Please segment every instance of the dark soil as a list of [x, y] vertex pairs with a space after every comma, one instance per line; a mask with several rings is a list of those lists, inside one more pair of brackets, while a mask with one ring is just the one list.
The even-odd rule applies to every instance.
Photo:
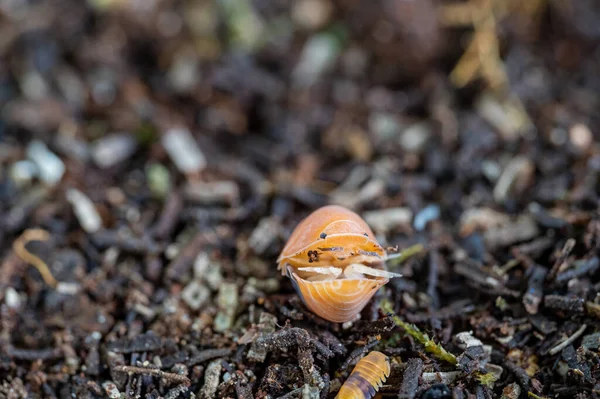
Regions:
[[[592, 0], [347, 1], [181, 0], [3, 0], [0, 11], [0, 398], [333, 398], [357, 361], [373, 349], [389, 355], [393, 370], [379, 393], [398, 398], [600, 398], [600, 23], [600, 3]], [[387, 267], [403, 274], [380, 290], [357, 322], [337, 325], [318, 318], [305, 308], [287, 279], [276, 270], [276, 258], [296, 224], [314, 209], [334, 202], [359, 212], [373, 228], [381, 245], [403, 250], [421, 243], [423, 251]]]

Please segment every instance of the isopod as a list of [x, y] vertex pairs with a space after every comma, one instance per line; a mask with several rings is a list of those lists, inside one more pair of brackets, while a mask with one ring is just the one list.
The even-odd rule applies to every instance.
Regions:
[[358, 362], [349, 377], [344, 383], [337, 394], [336, 399], [371, 399], [376, 393], [386, 380], [390, 373], [390, 367], [389, 358], [381, 352], [373, 351]]
[[330, 205], [314, 211], [295, 228], [277, 261], [279, 269], [291, 279], [295, 289], [307, 307], [317, 315], [327, 320], [340, 323], [355, 320], [368, 302], [380, 287], [388, 283], [389, 279], [401, 275], [387, 271], [385, 267], [386, 253], [378, 243], [370, 227], [358, 214], [340, 206]]

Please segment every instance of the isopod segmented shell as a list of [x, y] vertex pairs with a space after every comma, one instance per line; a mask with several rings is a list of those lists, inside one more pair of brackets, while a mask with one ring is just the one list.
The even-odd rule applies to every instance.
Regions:
[[371, 229], [359, 215], [343, 207], [331, 205], [318, 209], [301, 222], [293, 232], [278, 259], [278, 266], [283, 274], [287, 274], [299, 295], [310, 310], [324, 319], [334, 322], [345, 322], [355, 319], [378, 289], [389, 281], [390, 277], [400, 276], [385, 270], [386, 253], [377, 242]]
[[314, 267], [323, 265], [330, 266], [344, 265], [351, 263], [358, 263], [362, 260], [374, 263], [381, 262], [385, 255], [383, 248], [378, 244], [372, 231], [366, 223], [358, 214], [340, 206], [330, 205], [318, 209], [303, 220], [294, 230], [282, 251], [277, 261], [281, 266], [283, 261], [294, 268], [306, 266]]
[[293, 274], [292, 282], [302, 298], [305, 304], [316, 314], [330, 321], [335, 322], [342, 323], [353, 319], [366, 305], [379, 288], [387, 283], [388, 279], [362, 279], [346, 280], [308, 281], [301, 278]]
[[381, 352], [373, 351], [359, 361], [348, 378], [343, 384], [335, 398], [338, 399], [371, 399], [376, 393], [386, 380], [390, 373], [390, 367], [389, 358]]

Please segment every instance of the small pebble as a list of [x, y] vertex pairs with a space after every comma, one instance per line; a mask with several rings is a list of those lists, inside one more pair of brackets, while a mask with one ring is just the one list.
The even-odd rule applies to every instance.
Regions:
[[198, 310], [207, 303], [211, 295], [211, 291], [207, 287], [196, 280], [193, 280], [184, 288], [181, 295], [182, 300], [193, 310]]
[[78, 160], [82, 162], [86, 162], [90, 156], [90, 152], [88, 144], [84, 141], [71, 136], [67, 133], [59, 133], [54, 140], [54, 144], [59, 152], [64, 155], [70, 158]]
[[136, 303], [133, 307], [133, 310], [144, 317], [149, 320], [153, 319], [156, 315], [156, 311], [154, 309], [144, 305], [140, 303]]
[[91, 148], [91, 154], [96, 165], [103, 169], [111, 167], [129, 158], [135, 151], [137, 147], [137, 143], [133, 135], [126, 133], [115, 133], [101, 138], [94, 142]]
[[581, 123], [577, 123], [570, 128], [569, 133], [569, 138], [574, 147], [580, 152], [587, 152], [594, 140], [592, 133], [586, 125]]
[[502, 203], [508, 199], [511, 195], [518, 195], [521, 193], [530, 185], [535, 173], [535, 164], [529, 159], [522, 156], [517, 156], [510, 161], [504, 169], [494, 188], [493, 193], [494, 198], [498, 203]]
[[413, 216], [412, 212], [409, 208], [399, 207], [397, 208], [390, 208], [365, 212], [363, 215], [366, 222], [374, 230], [381, 233], [387, 232], [401, 225], [410, 225]]
[[356, 126], [353, 126], [348, 128], [345, 134], [346, 135], [345, 146], [348, 153], [356, 160], [364, 162], [368, 162], [371, 158], [373, 153], [373, 149], [370, 137], [364, 130]]
[[27, 99], [36, 101], [37, 100], [41, 100], [48, 96], [50, 92], [50, 88], [44, 78], [40, 73], [36, 71], [30, 70], [23, 75], [19, 81], [23, 94]]
[[186, 55], [180, 55], [174, 60], [169, 69], [167, 76], [169, 82], [174, 91], [178, 93], [186, 93], [193, 89], [196, 86], [200, 79], [199, 66], [198, 61], [196, 58]]
[[210, 259], [209, 255], [205, 252], [200, 252], [196, 258], [194, 264], [193, 271], [194, 269], [194, 277], [200, 280], [205, 278], [209, 269], [210, 263]]
[[59, 293], [66, 295], [71, 295], [71, 296], [75, 295], [80, 291], [81, 287], [81, 285], [77, 283], [64, 282], [60, 282], [57, 284], [56, 291]]
[[400, 140], [399, 141], [400, 145], [404, 151], [415, 153], [419, 153], [424, 150], [429, 139], [431, 135], [431, 128], [429, 124], [425, 123], [417, 123], [410, 126], [404, 130], [400, 136]]
[[381, 113], [377, 112], [371, 114], [368, 122], [370, 131], [373, 131], [377, 138], [381, 140], [387, 140], [392, 138], [397, 137], [401, 130], [400, 123], [394, 115], [386, 113]]
[[231, 373], [227, 372], [226, 371], [223, 375], [223, 380], [224, 382], [228, 382], [231, 378]]
[[222, 270], [220, 264], [214, 262], [207, 270], [204, 276], [204, 279], [209, 287], [213, 290], [218, 290], [221, 285], [223, 281]]
[[565, 145], [567, 141], [567, 132], [564, 128], [560, 127], [554, 127], [550, 132], [549, 138], [551, 143], [556, 146], [560, 147]]
[[340, 50], [340, 45], [334, 36], [326, 33], [322, 33], [312, 37], [308, 41], [305, 45], [301, 55], [300, 60], [293, 72], [293, 81], [298, 86], [309, 86], [316, 82], [320, 77], [334, 65], [338, 57]]
[[65, 166], [61, 159], [47, 148], [47, 146], [42, 142], [34, 139], [27, 147], [27, 157], [37, 165], [40, 179], [45, 183], [52, 185], [57, 184], [61, 179], [65, 171]]
[[418, 231], [424, 230], [428, 223], [439, 218], [440, 216], [440, 209], [438, 205], [431, 204], [433, 205], [429, 205], [416, 214], [413, 224], [415, 229]]
[[102, 220], [93, 203], [88, 197], [77, 189], [72, 188], [67, 191], [66, 196], [67, 200], [73, 207], [74, 212], [81, 226], [86, 232], [91, 233], [97, 232], [102, 226]]
[[491, 355], [492, 346], [488, 345], [484, 345], [481, 340], [473, 336], [473, 331], [465, 331], [457, 334], [453, 337], [454, 341], [458, 347], [464, 350], [468, 348], [473, 347], [482, 346], [486, 354]]
[[14, 163], [10, 169], [10, 176], [13, 181], [18, 186], [24, 186], [30, 183], [36, 177], [38, 173], [38, 169], [35, 163], [29, 160], [23, 160]]
[[484, 160], [482, 163], [482, 171], [485, 176], [488, 180], [492, 182], [496, 182], [500, 176], [502, 171], [498, 163], [490, 160]]
[[183, 173], [196, 173], [202, 170], [206, 167], [206, 160], [204, 155], [201, 151], [189, 130], [181, 128], [172, 128], [163, 135], [161, 141], [163, 146], [178, 169]]
[[107, 395], [110, 399], [117, 399], [121, 398], [121, 394], [119, 390], [116, 385], [112, 382], [111, 381], [107, 381], [102, 384], [102, 385]]
[[271, 278], [260, 280], [254, 277], [250, 277], [248, 280], [248, 285], [255, 287], [260, 290], [266, 293], [273, 293], [277, 292], [280, 288], [280, 284], [278, 278]]
[[528, 215], [523, 215], [518, 218], [496, 228], [487, 230], [484, 234], [484, 240], [487, 248], [491, 250], [500, 247], [506, 247], [512, 244], [529, 240], [539, 234], [539, 230], [537, 224], [532, 216]]
[[481, 207], [483, 208], [472, 208], [464, 211], [460, 219], [460, 234], [464, 236], [468, 235], [477, 230], [482, 230], [484, 231], [492, 228], [496, 228], [510, 223], [510, 217], [503, 213], [497, 211], [491, 208]]
[[184, 186], [183, 194], [186, 200], [203, 204], [225, 203], [234, 206], [239, 203], [239, 185], [234, 181], [218, 181], [216, 182], [190, 182]]
[[216, 332], [223, 332], [228, 330], [232, 327], [239, 302], [237, 285], [233, 283], [222, 283], [219, 288], [219, 292], [217, 300], [218, 307], [220, 309], [214, 321], [214, 328]]
[[506, 141], [512, 141], [517, 139], [521, 134], [525, 132], [531, 127], [531, 123], [519, 100], [515, 99], [510, 99], [500, 102], [494, 96], [487, 94], [483, 94], [478, 100], [476, 104], [476, 109], [483, 119], [484, 119], [497, 130]]
[[12, 287], [8, 287], [5, 292], [4, 299], [5, 304], [10, 308], [14, 310], [20, 309], [21, 305], [21, 299], [17, 291]]
[[258, 225], [253, 231], [248, 240], [248, 244], [256, 254], [262, 254], [272, 245], [279, 235], [281, 231], [281, 226], [278, 218], [272, 217], [265, 217], [259, 221]]
[[368, 203], [383, 195], [385, 190], [385, 182], [381, 179], [376, 178], [369, 181], [357, 192], [337, 192], [335, 197], [331, 198], [333, 202], [351, 209], [358, 207], [359, 205]]
[[165, 198], [169, 192], [171, 188], [171, 177], [168, 169], [164, 165], [157, 163], [153, 163], [146, 169], [146, 177], [150, 191], [158, 198]]

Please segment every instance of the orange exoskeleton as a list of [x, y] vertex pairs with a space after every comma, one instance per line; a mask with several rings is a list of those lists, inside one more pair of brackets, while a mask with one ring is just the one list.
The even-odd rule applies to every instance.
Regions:
[[379, 288], [388, 283], [389, 278], [401, 276], [385, 269], [386, 252], [377, 242], [371, 229], [359, 215], [341, 206], [329, 205], [316, 210], [296, 227], [277, 260], [279, 270], [290, 277], [296, 290], [308, 308], [317, 315], [332, 322], [345, 322], [354, 320]]
[[389, 358], [381, 352], [373, 351], [359, 361], [348, 378], [343, 384], [335, 398], [338, 399], [371, 399], [383, 384], [390, 373], [390, 367]]

